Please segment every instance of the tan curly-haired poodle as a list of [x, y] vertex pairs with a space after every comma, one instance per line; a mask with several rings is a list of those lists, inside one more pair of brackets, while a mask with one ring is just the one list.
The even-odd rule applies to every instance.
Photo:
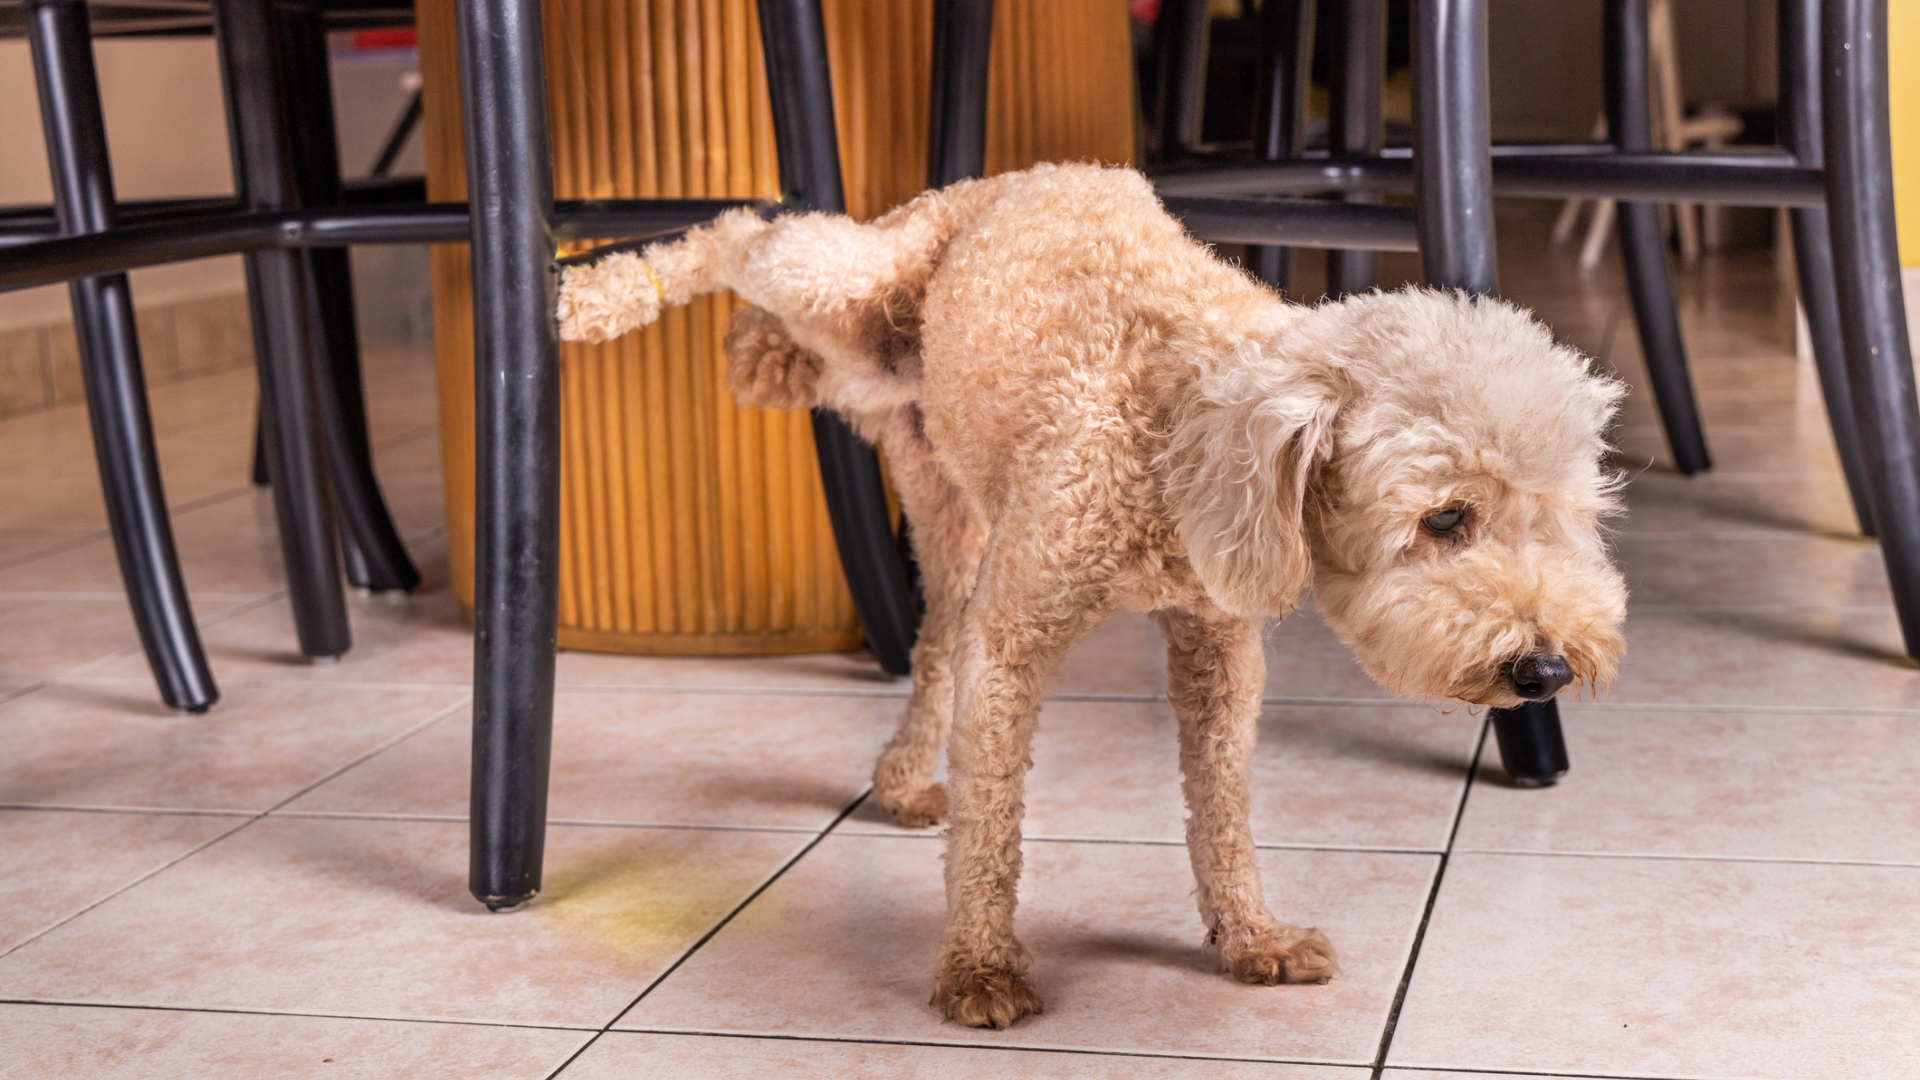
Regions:
[[[1190, 239], [1135, 171], [1051, 165], [929, 192], [868, 225], [825, 213], [764, 219], [736, 210], [678, 240], [568, 271], [561, 291], [560, 324], [567, 339], [605, 340], [653, 321], [661, 307], [729, 288], [747, 300], [728, 337], [733, 390], [745, 402], [771, 408], [831, 407], [885, 450], [923, 574], [926, 599], [906, 719], [875, 767], [874, 797], [900, 822], [921, 827], [947, 818], [947, 913], [932, 1001], [960, 1024], [1001, 1027], [1042, 1009], [1013, 929], [1025, 778], [1038, 708], [1068, 647], [1121, 606], [1152, 611], [1165, 637], [1200, 915], [1225, 968], [1249, 983], [1321, 982], [1336, 973], [1333, 950], [1321, 932], [1280, 923], [1264, 900], [1249, 823], [1249, 767], [1264, 681], [1262, 620], [1288, 615], [1311, 586], [1320, 611], [1377, 681], [1402, 695], [1507, 707], [1609, 679], [1620, 652], [1626, 588], [1602, 541], [1601, 519], [1616, 506], [1603, 433], [1622, 391], [1522, 311], [1498, 301], [1412, 288], [1308, 308], [1291, 304]], [[951, 795], [933, 781], [941, 746], [948, 745]]]

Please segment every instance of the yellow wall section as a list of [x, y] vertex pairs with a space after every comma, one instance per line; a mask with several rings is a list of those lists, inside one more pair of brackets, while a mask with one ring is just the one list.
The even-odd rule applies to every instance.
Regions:
[[1920, 0], [1891, 0], [1889, 7], [1889, 62], [1893, 158], [1902, 262], [1906, 267], [1920, 267]]

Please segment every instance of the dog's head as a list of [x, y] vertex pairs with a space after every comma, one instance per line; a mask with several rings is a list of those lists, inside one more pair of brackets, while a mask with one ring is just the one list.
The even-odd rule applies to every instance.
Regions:
[[1170, 507], [1194, 568], [1216, 604], [1235, 613], [1285, 615], [1311, 584], [1321, 612], [1376, 680], [1398, 693], [1505, 707], [1608, 681], [1616, 669], [1627, 592], [1603, 539], [1602, 518], [1616, 509], [1617, 479], [1604, 470], [1605, 430], [1623, 391], [1521, 310], [1498, 301], [1411, 289], [1364, 295], [1311, 310], [1253, 355], [1205, 370], [1191, 403], [1176, 413], [1168, 447]]

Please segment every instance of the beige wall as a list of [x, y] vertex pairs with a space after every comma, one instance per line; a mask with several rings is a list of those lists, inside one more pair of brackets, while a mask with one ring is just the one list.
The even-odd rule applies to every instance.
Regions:
[[[211, 38], [99, 40], [95, 50], [117, 191], [125, 199], [230, 194], [233, 189], [219, 74]], [[0, 136], [0, 205], [50, 202], [51, 194], [29, 51], [24, 41], [4, 40], [0, 42]], [[243, 290], [239, 258], [231, 257], [135, 272], [135, 299], [142, 307]], [[58, 321], [68, 315], [65, 289], [57, 287], [0, 294], [0, 328]]]
[[[1496, 139], [1585, 138], [1603, 105], [1603, 32], [1601, 0], [1490, 0], [1490, 80]], [[1675, 19], [1684, 94], [1689, 101], [1713, 100], [1732, 106], [1773, 101], [1776, 77], [1774, 0], [1675, 0]]]

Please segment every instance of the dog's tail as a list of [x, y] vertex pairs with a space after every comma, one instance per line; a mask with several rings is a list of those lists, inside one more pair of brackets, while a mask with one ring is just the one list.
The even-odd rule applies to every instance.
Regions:
[[685, 304], [699, 296], [728, 289], [732, 272], [754, 240], [771, 227], [750, 209], [733, 209], [675, 241], [650, 245], [639, 252], [619, 251], [589, 264], [567, 267], [562, 276], [557, 313], [561, 338], [569, 341], [604, 342], [655, 322], [663, 308]]

